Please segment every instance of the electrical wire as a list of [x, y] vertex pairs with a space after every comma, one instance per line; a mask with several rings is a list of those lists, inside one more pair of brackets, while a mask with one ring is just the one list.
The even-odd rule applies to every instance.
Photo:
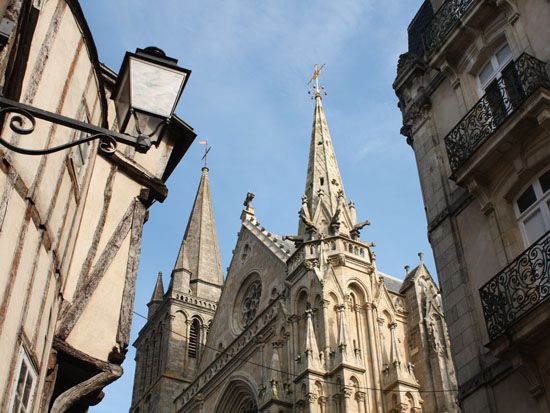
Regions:
[[[295, 374], [288, 371], [279, 370], [272, 367], [257, 363], [250, 360], [239, 357], [235, 355], [231, 358], [248, 363], [257, 367], [260, 367], [293, 377], [297, 377], [301, 375]], [[418, 393], [458, 393], [458, 390], [446, 389], [427, 390], [423, 390], [417, 389]], [[360, 386], [353, 386], [362, 390], [385, 391], [384, 389], [372, 387]], [[221, 351], [205, 344], [200, 344], [200, 348], [205, 348], [219, 353]], [[320, 379], [315, 380], [329, 385], [337, 385], [340, 383], [333, 382], [326, 380]], [[188, 337], [172, 330], [168, 329], [168, 331], [185, 339], [188, 340]], [[391, 392], [398, 393], [404, 393], [411, 392], [411, 390], [391, 390]], [[134, 314], [148, 321], [147, 317], [135, 311], [133, 311]]]

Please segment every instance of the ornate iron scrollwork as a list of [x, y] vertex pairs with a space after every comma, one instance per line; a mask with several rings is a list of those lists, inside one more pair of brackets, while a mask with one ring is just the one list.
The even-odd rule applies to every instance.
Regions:
[[[116, 151], [117, 143], [113, 136], [103, 133], [98, 133], [61, 145], [40, 149], [31, 149], [19, 147], [4, 139], [0, 135], [0, 143], [9, 149], [20, 154], [33, 155], [46, 155], [78, 145], [98, 139], [102, 139], [98, 148], [106, 154], [111, 154]], [[8, 106], [0, 109], [0, 116], [5, 115], [14, 114], [9, 119], [8, 125], [13, 132], [22, 135], [28, 135], [34, 132], [36, 124], [36, 118], [30, 113], [23, 109]]]
[[456, 27], [461, 19], [477, 1], [475, 0], [447, 0], [439, 9], [423, 33], [424, 46], [427, 54], [430, 55], [443, 44], [450, 34], [452, 30]]
[[115, 153], [118, 143], [123, 143], [134, 147], [138, 152], [146, 153], [153, 144], [151, 139], [154, 135], [158, 135], [155, 145], [161, 140], [165, 126], [169, 124], [170, 118], [160, 121], [150, 134], [142, 133], [139, 129], [139, 124], [136, 118], [137, 136], [133, 136], [75, 120], [71, 118], [8, 99], [0, 96], [0, 119], [7, 119], [9, 128], [15, 133], [21, 135], [30, 135], [35, 131], [36, 119], [39, 119], [86, 133], [89, 135], [58, 146], [39, 149], [32, 149], [19, 147], [16, 142], [10, 141], [0, 136], [0, 144], [17, 153], [29, 155], [46, 155], [88, 142], [100, 139], [99, 150], [107, 154]]
[[510, 264], [495, 276], [479, 290], [488, 333], [491, 339], [495, 339], [501, 335], [517, 320], [533, 309], [550, 296], [550, 230], [534, 243]]
[[500, 78], [495, 80], [486, 90], [485, 94], [450, 132], [445, 138], [445, 142], [451, 169], [454, 172], [464, 164], [471, 156], [487, 139], [524, 101], [528, 97], [541, 87], [550, 88], [550, 82], [544, 63], [524, 52], [517, 60], [511, 62], [502, 72]]

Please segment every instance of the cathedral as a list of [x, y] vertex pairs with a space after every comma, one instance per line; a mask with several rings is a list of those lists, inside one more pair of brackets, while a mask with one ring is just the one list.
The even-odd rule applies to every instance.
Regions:
[[316, 86], [308, 168], [296, 234], [280, 236], [261, 226], [253, 206], [254, 194], [248, 193], [241, 216], [242, 223], [225, 280], [223, 274], [211, 199], [208, 168], [203, 168], [198, 190], [179, 252], [166, 290], [160, 273], [150, 301], [147, 322], [136, 341], [136, 368], [131, 413], [170, 412], [285, 413], [289, 412], [428, 413], [458, 412], [456, 379], [449, 346], [449, 340], [438, 288], [422, 260], [401, 280], [379, 271], [371, 243], [361, 239], [361, 230], [370, 223], [357, 218], [354, 202], [347, 199], [328, 128], [320, 88]]

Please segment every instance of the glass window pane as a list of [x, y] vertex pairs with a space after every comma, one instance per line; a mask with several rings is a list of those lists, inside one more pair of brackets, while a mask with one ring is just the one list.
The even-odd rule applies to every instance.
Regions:
[[30, 407], [28, 406], [29, 398], [33, 382], [33, 377], [32, 379], [31, 375], [28, 375], [25, 386], [25, 388], [23, 396], [23, 405], [26, 407]]
[[23, 393], [23, 388], [26, 377], [27, 369], [27, 367], [24, 361], [22, 361], [20, 369], [20, 372], [18, 380], [17, 387], [16, 391], [18, 395], [22, 395]]
[[16, 397], [13, 406], [12, 413], [19, 413], [20, 409], [20, 403], [17, 396]]
[[162, 117], [166, 117], [170, 116], [173, 109], [186, 76], [184, 73], [147, 62], [131, 59], [130, 61], [132, 77], [131, 82], [131, 98], [133, 107]]
[[550, 190], [550, 170], [549, 170], [540, 177], [539, 180], [543, 193], [548, 192], [546, 191]]
[[506, 45], [498, 51], [496, 55], [497, 59], [498, 62], [501, 67], [511, 59], [512, 54], [510, 49], [508, 45]]
[[482, 87], [484, 87], [489, 81], [492, 77], [494, 73], [494, 70], [490, 61], [484, 66], [479, 75], [479, 79]]
[[520, 213], [524, 212], [528, 207], [535, 203], [536, 199], [536, 196], [532, 186], [529, 186], [522, 195], [518, 198], [517, 203], [518, 208]]
[[530, 244], [534, 242], [546, 232], [546, 226], [544, 222], [542, 214], [540, 208], [532, 214], [523, 221], [527, 237]]

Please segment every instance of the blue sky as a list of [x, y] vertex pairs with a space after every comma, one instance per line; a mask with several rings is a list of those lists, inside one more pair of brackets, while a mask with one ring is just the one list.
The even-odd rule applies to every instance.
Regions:
[[[228, 266], [240, 224], [239, 216], [247, 190], [256, 193], [254, 203], [258, 219], [271, 233], [292, 234], [297, 230], [300, 201], [304, 188], [314, 102], [307, 96], [307, 85], [314, 63], [326, 63], [321, 80], [327, 91], [324, 106], [347, 196], [356, 202], [358, 219], [369, 219], [372, 225], [363, 230], [362, 239], [376, 243], [377, 264], [381, 271], [402, 277], [404, 264], [417, 265], [417, 251], [425, 251], [427, 266], [435, 273], [432, 255], [426, 236], [426, 223], [413, 151], [399, 134], [401, 117], [391, 85], [395, 77], [397, 58], [407, 48], [406, 27], [421, 4], [421, 0], [309, 0], [243, 0], [237, 1], [177, 0], [83, 0], [82, 5], [95, 39], [101, 61], [118, 71], [125, 51], [155, 45], [193, 72], [176, 112], [196, 129], [198, 137], [168, 182], [170, 192], [166, 202], [151, 207], [150, 220], [145, 224], [135, 306], [137, 312], [145, 314], [157, 272], [162, 270], [166, 284], [176, 257], [199, 180], [203, 148], [197, 141], [207, 138], [213, 147], [209, 157], [210, 176], [214, 207], [224, 269]], [[128, 411], [131, 397], [135, 352], [131, 347], [124, 365], [125, 376], [105, 389], [106, 397], [92, 412]], [[132, 334], [134, 339], [145, 321], [135, 316]]]

